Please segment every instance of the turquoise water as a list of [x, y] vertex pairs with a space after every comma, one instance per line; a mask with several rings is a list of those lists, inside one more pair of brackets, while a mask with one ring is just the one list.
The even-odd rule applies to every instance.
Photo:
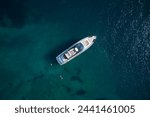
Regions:
[[[150, 65], [149, 61], [150, 55], [150, 43], [149, 39], [150, 35], [150, 13], [148, 0], [138, 0], [140, 1], [132, 0], [113, 0], [115, 1], [108, 0], [104, 1], [98, 0], [58, 0], [54, 1], [44, 0], [25, 0], [21, 1], [15, 0], [13, 1], [8, 0], [1, 2], [0, 7], [0, 88], [0, 99], [53, 99], [51, 100], [60, 99], [96, 99], [100, 100], [117, 99], [150, 99]], [[97, 39], [95, 43], [91, 48], [81, 55], [61, 67], [57, 62], [55, 57], [75, 42], [89, 35], [96, 35]]]

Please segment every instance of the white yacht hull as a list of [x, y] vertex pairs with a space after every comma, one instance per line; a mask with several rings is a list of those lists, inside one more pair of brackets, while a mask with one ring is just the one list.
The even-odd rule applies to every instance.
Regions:
[[92, 46], [95, 41], [96, 37], [97, 36], [91, 36], [84, 38], [79, 41], [71, 46], [56, 57], [57, 62], [61, 65], [62, 65], [77, 57], [79, 55], [88, 49], [88, 48]]

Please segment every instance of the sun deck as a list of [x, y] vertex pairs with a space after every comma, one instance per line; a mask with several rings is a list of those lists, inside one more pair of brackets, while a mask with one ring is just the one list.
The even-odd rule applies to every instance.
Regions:
[[89, 45], [90, 44], [88, 40], [83, 41], [82, 43], [85, 47]]

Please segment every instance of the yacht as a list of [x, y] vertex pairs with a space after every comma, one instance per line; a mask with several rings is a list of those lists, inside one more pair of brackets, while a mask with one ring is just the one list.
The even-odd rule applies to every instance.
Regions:
[[96, 36], [89, 36], [87, 37], [86, 37], [77, 42], [64, 51], [56, 57], [57, 62], [61, 65], [65, 64], [66, 63], [73, 59], [85, 51], [90, 47], [92, 46], [96, 39]]

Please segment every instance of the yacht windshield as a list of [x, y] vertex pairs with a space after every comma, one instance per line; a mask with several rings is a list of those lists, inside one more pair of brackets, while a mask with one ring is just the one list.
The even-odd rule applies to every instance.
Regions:
[[83, 50], [84, 47], [83, 46], [81, 43], [77, 43], [79, 44], [75, 45], [75, 47], [73, 47], [78, 49], [78, 53], [79, 52], [82, 50]]

